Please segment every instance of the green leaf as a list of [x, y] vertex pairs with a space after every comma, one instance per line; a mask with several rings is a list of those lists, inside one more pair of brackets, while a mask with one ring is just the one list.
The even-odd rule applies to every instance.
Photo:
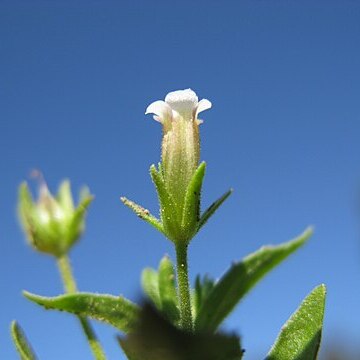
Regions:
[[201, 216], [198, 223], [197, 231], [199, 231], [203, 226], [216, 211], [224, 202], [231, 194], [234, 190], [232, 188], [225, 193], [217, 200], [211, 204], [208, 208]]
[[303, 301], [299, 307], [282, 328], [275, 343], [267, 356], [266, 360], [286, 360], [290, 359], [299, 360], [316, 360], [320, 345], [321, 339], [326, 293], [326, 289], [325, 285], [320, 285], [313, 290]]
[[150, 211], [137, 204], [132, 201], [129, 200], [125, 197], [121, 197], [121, 201], [128, 207], [133, 210], [138, 217], [144, 220], [154, 227], [159, 231], [164, 234], [164, 230], [162, 225], [160, 221], [149, 212]]
[[215, 284], [214, 285], [214, 280], [205, 275], [202, 280], [200, 276], [196, 276], [195, 284], [193, 306], [193, 313], [195, 317], [202, 305], [205, 301], [213, 289]]
[[190, 240], [194, 234], [195, 234], [200, 217], [200, 206], [201, 190], [206, 168], [206, 163], [202, 162], [196, 170], [190, 182], [186, 191], [182, 220], [182, 228], [187, 232], [189, 232], [188, 237]]
[[199, 331], [215, 331], [236, 305], [262, 277], [306, 242], [312, 233], [312, 229], [308, 228], [304, 233], [294, 240], [275, 246], [264, 246], [257, 251], [245, 257], [242, 261], [231, 266], [231, 267], [216, 284], [201, 307], [195, 321], [195, 328]]
[[186, 332], [174, 326], [165, 319], [160, 316], [151, 306], [145, 305], [141, 312], [140, 319], [134, 331], [128, 334], [126, 338], [118, 338], [121, 346], [124, 350], [130, 360], [187, 360], [191, 359], [202, 360], [241, 360], [243, 352], [241, 348], [239, 339], [236, 335], [203, 333], [205, 334], [197, 334]]
[[164, 314], [172, 323], [176, 323], [180, 317], [180, 313], [178, 307], [178, 302], [176, 286], [175, 279], [176, 278], [175, 273], [174, 267], [171, 261], [168, 256], [164, 256], [159, 265], [158, 277], [159, 285], [158, 283], [159, 290], [159, 294], [161, 302], [161, 309]]
[[145, 268], [142, 272], [141, 281], [143, 290], [145, 293], [149, 298], [153, 302], [157, 309], [161, 310], [161, 302], [159, 292], [159, 286], [158, 275], [157, 271], [151, 268]]
[[42, 306], [47, 309], [52, 309], [67, 312], [81, 316], [89, 317], [109, 324], [126, 333], [130, 331], [134, 326], [138, 318], [139, 312], [139, 306], [120, 296], [117, 297], [103, 294], [81, 293], [62, 295], [55, 297], [46, 297], [40, 296], [24, 291], [23, 293], [26, 298]]
[[11, 335], [16, 348], [18, 353], [20, 356], [21, 360], [34, 360], [38, 359], [32, 348], [19, 324], [15, 321], [14, 320], [11, 324]]

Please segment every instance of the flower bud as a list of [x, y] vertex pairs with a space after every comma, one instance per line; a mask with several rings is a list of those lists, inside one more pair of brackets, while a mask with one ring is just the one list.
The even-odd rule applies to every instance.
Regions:
[[[171, 227], [181, 230], [186, 194], [190, 183], [199, 165], [200, 151], [199, 126], [203, 121], [197, 118], [200, 112], [211, 108], [211, 102], [205, 99], [198, 101], [197, 95], [190, 89], [171, 92], [165, 97], [165, 101], [156, 101], [149, 105], [145, 114], [154, 113], [154, 119], [163, 125], [162, 152], [162, 159], [160, 172], [163, 179], [165, 187], [173, 203], [172, 213], [180, 214], [177, 220], [173, 220], [176, 216], [168, 214], [166, 219], [162, 219], [166, 228], [166, 222], [172, 222]], [[177, 221], [178, 225], [173, 223]]]
[[21, 224], [29, 243], [38, 251], [50, 254], [58, 257], [67, 253], [74, 244], [80, 237], [84, 229], [85, 222], [84, 221], [86, 210], [93, 198], [85, 188], [80, 195], [79, 204], [75, 209], [71, 193], [69, 181], [63, 181], [60, 186], [56, 197], [53, 197], [44, 181], [41, 181], [39, 188], [39, 198], [35, 203], [33, 199], [26, 182], [21, 184], [19, 190], [18, 211]]

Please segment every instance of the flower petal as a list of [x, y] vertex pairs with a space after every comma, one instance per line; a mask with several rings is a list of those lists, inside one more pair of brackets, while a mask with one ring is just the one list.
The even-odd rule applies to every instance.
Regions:
[[198, 98], [195, 92], [190, 89], [181, 90], [175, 91], [168, 93], [165, 98], [165, 102], [172, 108], [172, 110], [177, 112], [181, 116], [185, 119], [191, 119], [193, 113], [197, 107], [198, 103]]
[[201, 112], [211, 108], [212, 106], [212, 105], [210, 101], [206, 99], [202, 99], [198, 104], [194, 112], [194, 119], [198, 121], [198, 125], [200, 125], [203, 121], [198, 119], [198, 114]]
[[172, 109], [166, 102], [159, 100], [150, 104], [147, 108], [145, 114], [155, 114], [154, 119], [160, 122], [164, 122], [164, 120], [172, 117]]
[[203, 111], [210, 109], [212, 107], [212, 103], [208, 100], [207, 99], [203, 99], [198, 103], [197, 110], [197, 114]]

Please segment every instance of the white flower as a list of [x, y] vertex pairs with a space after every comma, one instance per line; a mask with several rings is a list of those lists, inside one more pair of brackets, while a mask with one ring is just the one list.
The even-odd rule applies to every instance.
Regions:
[[159, 100], [152, 103], [147, 107], [145, 114], [154, 114], [154, 119], [166, 126], [168, 122], [181, 118], [188, 121], [196, 121], [199, 125], [202, 121], [197, 118], [199, 113], [211, 108], [212, 105], [210, 101], [206, 99], [198, 100], [196, 93], [190, 89], [169, 92], [165, 98], [165, 101]]
[[162, 154], [162, 173], [167, 187], [177, 205], [181, 207], [184, 202], [186, 191], [190, 181], [199, 164], [200, 154], [199, 125], [202, 121], [198, 119], [198, 114], [203, 111], [211, 108], [211, 101], [204, 99], [199, 101], [195, 92], [190, 89], [171, 92], [165, 97], [165, 101], [156, 101], [149, 105], [146, 110], [146, 114], [150, 113], [154, 114], [154, 119], [163, 125]]

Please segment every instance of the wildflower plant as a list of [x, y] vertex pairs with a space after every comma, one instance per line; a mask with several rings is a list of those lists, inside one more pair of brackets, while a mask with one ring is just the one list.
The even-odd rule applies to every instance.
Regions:
[[[199, 131], [202, 121], [197, 117], [201, 112], [211, 108], [211, 102], [205, 99], [199, 101], [197, 96], [191, 89], [170, 92], [163, 100], [155, 101], [147, 107], [146, 114], [151, 114], [162, 126], [161, 162], [150, 167], [150, 175], [155, 186], [159, 202], [159, 217], [152, 215], [147, 209], [124, 197], [120, 198], [123, 203], [172, 242], [176, 255], [175, 266], [168, 256], [162, 257], [158, 269], [144, 268], [140, 281], [147, 300], [142, 304], [136, 304], [121, 296], [79, 292], [72, 274], [68, 254], [84, 230], [86, 211], [93, 198], [88, 192], [83, 192], [78, 206], [74, 207], [69, 182], [63, 182], [56, 197], [51, 195], [44, 181], [40, 185], [39, 201], [34, 202], [26, 184], [21, 184], [19, 192], [19, 214], [22, 226], [30, 243], [36, 250], [52, 255], [57, 261], [64, 284], [65, 294], [53, 297], [40, 296], [25, 291], [23, 296], [44, 308], [68, 312], [78, 317], [95, 359], [106, 359], [105, 353], [90, 324], [90, 318], [107, 323], [119, 331], [118, 340], [120, 346], [129, 360], [235, 360], [245, 358], [244, 351], [245, 346], [236, 334], [227, 334], [219, 330], [223, 322], [245, 295], [271, 270], [307, 242], [313, 231], [309, 228], [293, 240], [277, 245], [263, 247], [239, 261], [232, 264], [222, 277], [216, 281], [208, 276], [197, 276], [194, 284], [190, 286], [188, 270], [188, 251], [191, 241], [217, 210], [231, 194], [231, 189], [226, 192], [203, 212], [201, 204], [202, 185], [207, 164], [200, 161], [200, 140]], [[317, 358], [321, 337], [326, 290], [324, 285], [318, 285], [303, 301], [281, 330], [274, 344], [266, 356], [266, 360], [311, 360]], [[34, 351], [17, 321], [11, 324], [11, 334], [21, 359], [28, 360], [37, 359]]]

